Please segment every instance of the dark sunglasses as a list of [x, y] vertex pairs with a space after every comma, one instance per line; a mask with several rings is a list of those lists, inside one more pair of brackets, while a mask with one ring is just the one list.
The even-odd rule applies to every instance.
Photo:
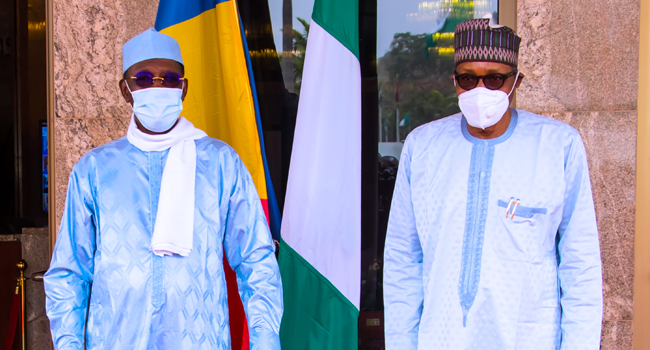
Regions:
[[517, 74], [517, 69], [507, 74], [493, 73], [485, 75], [479, 76], [471, 74], [459, 74], [456, 72], [454, 72], [454, 77], [460, 87], [465, 90], [470, 90], [475, 88], [478, 84], [481, 79], [484, 85], [487, 89], [493, 90], [497, 90], [502, 88], [508, 78]]
[[185, 78], [174, 72], [169, 72], [165, 73], [162, 77], [158, 77], [154, 76], [151, 72], [146, 71], [142, 71], [133, 76], [129, 78], [134, 81], [136, 85], [142, 88], [148, 88], [153, 86], [156, 80], [160, 81], [163, 87], [170, 88], [176, 88], [180, 87], [181, 83]]

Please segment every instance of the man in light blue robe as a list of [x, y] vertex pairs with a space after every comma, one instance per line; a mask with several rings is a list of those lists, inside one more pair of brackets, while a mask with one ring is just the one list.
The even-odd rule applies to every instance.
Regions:
[[455, 32], [455, 71], [453, 77], [462, 113], [423, 125], [410, 133], [403, 147], [391, 210], [385, 247], [384, 286], [386, 350], [442, 349], [465, 350], [507, 350], [524, 349], [547, 350], [599, 350], [602, 315], [602, 277], [598, 235], [585, 149], [579, 133], [569, 125], [522, 110], [509, 109], [511, 94], [522, 80], [516, 66], [520, 39], [510, 28], [491, 25], [487, 18], [460, 23]]
[[251, 349], [280, 349], [279, 329], [283, 308], [282, 287], [273, 244], [261, 203], [252, 179], [242, 161], [233, 149], [221, 141], [208, 137], [180, 115], [188, 81], [182, 77], [184, 69], [179, 45], [173, 38], [150, 29], [130, 40], [123, 46], [125, 79], [119, 81], [123, 96], [135, 111], [127, 136], [90, 151], [75, 165], [70, 176], [65, 208], [50, 267], [45, 276], [46, 304], [54, 345], [57, 350], [80, 349], [231, 349], [227, 293], [223, 262], [224, 253], [236, 273], [239, 290], [248, 321]]

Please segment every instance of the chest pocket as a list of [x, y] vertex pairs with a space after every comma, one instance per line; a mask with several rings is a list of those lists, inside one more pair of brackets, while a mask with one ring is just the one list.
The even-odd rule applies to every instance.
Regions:
[[502, 260], [534, 262], [541, 258], [542, 242], [541, 223], [548, 210], [545, 208], [533, 207], [524, 206], [507, 201], [499, 200], [497, 211], [501, 225], [497, 225], [495, 239], [493, 243], [494, 250]]

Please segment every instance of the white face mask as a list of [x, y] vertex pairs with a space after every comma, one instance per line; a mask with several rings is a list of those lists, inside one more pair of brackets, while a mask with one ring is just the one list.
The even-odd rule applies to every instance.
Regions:
[[134, 103], [132, 108], [140, 123], [147, 129], [154, 132], [164, 132], [170, 130], [175, 124], [178, 119], [183, 108], [182, 103], [182, 99], [183, 89], [182, 88], [149, 88], [138, 90], [131, 92]]
[[508, 109], [510, 104], [509, 97], [514, 90], [519, 75], [519, 71], [515, 78], [515, 83], [509, 94], [499, 90], [490, 90], [484, 87], [477, 87], [459, 95], [459, 106], [469, 125], [478, 128], [484, 129], [494, 125], [501, 119]]

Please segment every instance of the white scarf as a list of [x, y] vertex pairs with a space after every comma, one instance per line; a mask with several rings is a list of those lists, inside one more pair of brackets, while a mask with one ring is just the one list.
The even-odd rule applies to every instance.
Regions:
[[205, 132], [194, 127], [192, 123], [183, 117], [180, 117], [175, 127], [165, 134], [149, 135], [139, 130], [132, 115], [127, 134], [128, 141], [133, 145], [143, 151], [149, 152], [170, 149], [162, 176], [157, 214], [150, 249], [155, 254], [160, 256], [177, 254], [183, 256], [188, 256], [193, 247], [193, 233], [195, 198], [196, 153], [196, 145], [193, 141], [208, 136]]

